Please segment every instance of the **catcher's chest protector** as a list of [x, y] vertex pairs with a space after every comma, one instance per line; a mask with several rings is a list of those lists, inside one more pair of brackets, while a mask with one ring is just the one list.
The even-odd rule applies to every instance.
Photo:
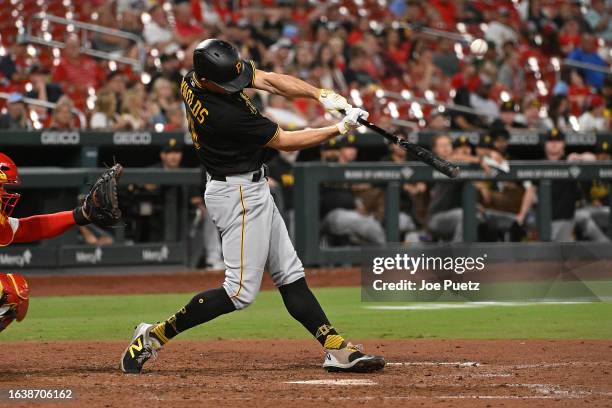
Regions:
[[0, 214], [0, 246], [6, 246], [10, 244], [13, 240], [14, 235], [19, 225], [19, 221], [17, 219], [4, 216], [3, 214]]

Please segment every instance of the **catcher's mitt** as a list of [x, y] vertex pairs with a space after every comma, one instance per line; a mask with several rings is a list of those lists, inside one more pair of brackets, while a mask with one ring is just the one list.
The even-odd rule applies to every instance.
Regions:
[[120, 164], [115, 164], [99, 176], [84, 199], [83, 204], [74, 210], [74, 217], [77, 224], [82, 225], [93, 223], [99, 226], [110, 226], [115, 224], [121, 219], [121, 212], [118, 205], [117, 190], [117, 184], [121, 176], [123, 169]]

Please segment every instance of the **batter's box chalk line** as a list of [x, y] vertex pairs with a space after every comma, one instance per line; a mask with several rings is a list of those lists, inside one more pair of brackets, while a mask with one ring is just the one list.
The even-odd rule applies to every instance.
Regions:
[[287, 381], [283, 383], [290, 384], [316, 385], [348, 386], [370, 386], [377, 385], [377, 383], [371, 380], [367, 379], [323, 379], [319, 380], [311, 380], [291, 381]]
[[393, 367], [394, 366], [445, 366], [466, 367], [479, 367], [482, 363], [472, 361], [452, 362], [446, 362], [424, 361], [418, 361], [414, 362], [390, 362], [385, 365]]
[[612, 365], [612, 362], [608, 361], [601, 361], [597, 362], [591, 361], [568, 361], [566, 362], [548, 362], [529, 364], [520, 364], [514, 365], [498, 366], [501, 367], [507, 367], [517, 369], [544, 368], [555, 368], [573, 366], [591, 366]]

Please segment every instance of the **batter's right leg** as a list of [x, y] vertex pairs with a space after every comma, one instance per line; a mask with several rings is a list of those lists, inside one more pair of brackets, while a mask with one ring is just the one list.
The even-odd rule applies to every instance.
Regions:
[[265, 183], [249, 183], [242, 185], [218, 182], [208, 184], [205, 198], [208, 211], [222, 238], [222, 246], [226, 267], [226, 276], [223, 287], [206, 291], [194, 296], [188, 304], [162, 323], [156, 325], [142, 324], [137, 327], [131, 342], [122, 356], [121, 367], [125, 373], [140, 373], [145, 362], [151, 357], [156, 355], [156, 351], [177, 334], [227, 313], [244, 308], [253, 302], [259, 289], [268, 253], [270, 241], [269, 237], [272, 224], [273, 204]]

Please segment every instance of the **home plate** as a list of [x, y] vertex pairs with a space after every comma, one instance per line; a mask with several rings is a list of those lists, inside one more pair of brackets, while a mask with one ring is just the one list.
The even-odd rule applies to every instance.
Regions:
[[289, 381], [284, 383], [293, 384], [320, 385], [325, 385], [348, 386], [366, 386], [377, 385], [377, 383], [371, 380], [367, 379], [324, 379], [322, 380], [315, 380], [293, 381]]

